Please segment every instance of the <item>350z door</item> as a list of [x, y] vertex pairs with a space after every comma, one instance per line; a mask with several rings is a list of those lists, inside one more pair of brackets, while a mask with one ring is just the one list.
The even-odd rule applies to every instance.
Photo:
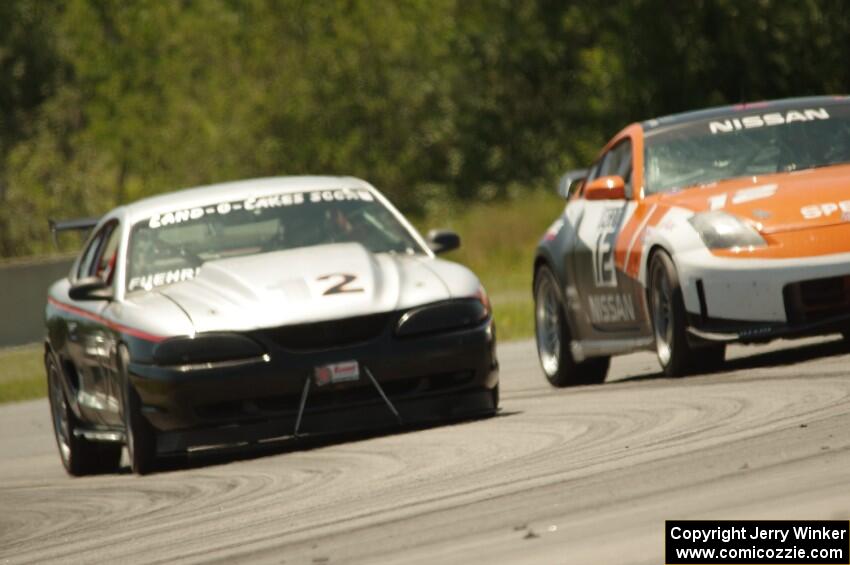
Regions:
[[616, 268], [615, 257], [618, 247], [626, 245], [620, 236], [624, 227], [634, 212], [637, 203], [631, 199], [632, 185], [632, 145], [627, 137], [608, 150], [591, 169], [585, 186], [597, 178], [615, 175], [623, 178], [626, 188], [626, 199], [596, 200], [583, 199], [581, 203], [582, 213], [576, 229], [577, 236], [566, 260], [571, 267], [578, 296], [579, 306], [574, 316], [574, 322], [582, 339], [592, 339], [641, 333], [645, 325], [643, 300], [639, 286]]

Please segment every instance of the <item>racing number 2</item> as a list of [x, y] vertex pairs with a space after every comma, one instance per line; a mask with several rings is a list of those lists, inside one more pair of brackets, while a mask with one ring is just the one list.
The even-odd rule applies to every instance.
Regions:
[[342, 280], [323, 291], [323, 295], [330, 295], [344, 293], [364, 292], [364, 288], [348, 286], [358, 277], [355, 275], [344, 273], [333, 273], [318, 277], [319, 282], [337, 278]]

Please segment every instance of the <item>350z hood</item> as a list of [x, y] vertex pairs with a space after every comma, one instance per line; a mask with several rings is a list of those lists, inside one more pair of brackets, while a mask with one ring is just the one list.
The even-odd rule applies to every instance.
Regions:
[[196, 332], [244, 330], [343, 318], [395, 310], [474, 293], [478, 284], [474, 275], [461, 266], [423, 256], [372, 254], [358, 243], [343, 243], [288, 250], [214, 261], [204, 264], [194, 279], [157, 289], [183, 309], [192, 322]]
[[759, 226], [759, 231], [765, 234], [778, 233], [836, 225], [850, 221], [850, 165], [837, 165], [815, 169], [805, 169], [798, 171], [732, 179], [718, 182], [710, 186], [661, 195], [662, 202], [690, 209], [696, 212], [711, 210], [723, 210], [739, 217], [748, 219]]

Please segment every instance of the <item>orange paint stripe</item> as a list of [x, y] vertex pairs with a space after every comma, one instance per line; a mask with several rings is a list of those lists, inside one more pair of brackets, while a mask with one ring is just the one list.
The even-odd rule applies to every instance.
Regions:
[[[643, 240], [647, 228], [653, 227], [659, 224], [668, 211], [668, 207], [661, 205], [653, 206], [654, 202], [648, 199], [640, 202], [634, 213], [618, 238], [615, 255], [615, 261], [618, 268], [627, 275], [633, 278], [638, 278], [640, 270], [644, 244]], [[628, 264], [625, 263], [628, 257]]]
[[643, 202], [638, 204], [629, 220], [623, 228], [618, 236], [615, 248], [615, 264], [618, 269], [625, 272], [626, 261], [630, 261], [630, 254], [634, 252], [632, 248], [636, 244], [638, 232], [642, 230], [643, 224], [647, 221], [649, 216], [653, 211], [653, 205], [649, 205]]

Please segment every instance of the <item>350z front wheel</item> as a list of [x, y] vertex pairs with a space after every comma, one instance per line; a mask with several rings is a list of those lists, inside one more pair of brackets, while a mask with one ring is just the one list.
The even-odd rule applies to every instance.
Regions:
[[573, 358], [570, 348], [571, 337], [568, 324], [565, 318], [559, 285], [556, 278], [549, 267], [543, 266], [536, 272], [534, 289], [535, 307], [535, 332], [539, 359], [546, 378], [554, 387], [563, 387], [584, 384], [600, 383], [604, 381], [610, 364], [610, 357], [597, 357], [578, 362]]
[[666, 376], [681, 376], [688, 373], [703, 370], [713, 370], [722, 365], [725, 353], [725, 345], [716, 343], [690, 342], [687, 334], [686, 313], [678, 276], [672, 260], [666, 252], [658, 250], [651, 258], [648, 273], [648, 298], [657, 355], [659, 361]]

